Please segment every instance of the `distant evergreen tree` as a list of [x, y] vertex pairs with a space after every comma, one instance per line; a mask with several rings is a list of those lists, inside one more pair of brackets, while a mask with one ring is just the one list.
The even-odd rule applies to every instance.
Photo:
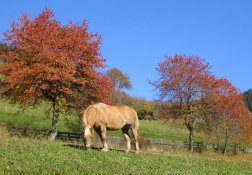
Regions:
[[247, 90], [249, 91], [244, 92], [244, 93], [243, 96], [244, 94], [244, 99], [245, 103], [250, 111], [252, 112], [252, 89]]
[[13, 48], [4, 43], [1, 43], [0, 41], [0, 63], [4, 61], [4, 60], [1, 55], [5, 53], [5, 52], [10, 50], [13, 49]]

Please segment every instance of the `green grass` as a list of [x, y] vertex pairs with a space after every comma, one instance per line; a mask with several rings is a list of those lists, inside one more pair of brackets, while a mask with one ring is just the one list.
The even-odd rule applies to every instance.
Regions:
[[[188, 131], [184, 126], [180, 126], [177, 124], [173, 124], [172, 122], [168, 122], [164, 123], [158, 120], [154, 121], [142, 120], [144, 121], [140, 121], [140, 127], [142, 135], [147, 136], [150, 138], [158, 138], [171, 140], [175, 140], [188, 141]], [[195, 136], [195, 141], [200, 141], [202, 140], [202, 136], [198, 133], [196, 131]]]
[[[42, 130], [46, 131], [50, 131], [51, 127], [51, 116], [47, 116], [45, 113], [49, 108], [48, 104], [43, 104], [33, 109], [34, 108], [29, 108], [24, 112], [19, 112], [19, 108], [15, 105], [12, 105], [6, 102], [0, 101], [0, 125], [11, 125], [12, 127], [19, 128], [23, 128], [30, 127], [30, 128]], [[66, 124], [66, 119], [64, 118], [71, 118], [70, 122], [77, 124], [78, 122], [78, 117], [74, 116], [60, 116], [59, 121], [59, 125], [58, 127], [59, 131], [66, 132], [73, 132], [70, 127]]]
[[1, 140], [0, 145], [0, 174], [174, 174], [183, 174], [190, 175], [194, 174], [229, 175], [250, 175], [252, 171], [252, 159], [251, 157], [244, 160], [237, 160], [231, 157], [222, 157], [204, 156], [197, 154], [192, 155], [187, 153], [179, 153], [175, 154], [163, 153], [143, 152], [138, 154], [132, 153], [127, 154], [121, 151], [111, 150], [105, 153], [98, 150], [87, 151], [70, 146], [69, 143], [59, 142], [61, 141], [51, 142], [41, 139], [41, 140], [29, 138], [19, 138], [9, 136], [5, 129], [1, 126], [0, 131], [0, 136]]

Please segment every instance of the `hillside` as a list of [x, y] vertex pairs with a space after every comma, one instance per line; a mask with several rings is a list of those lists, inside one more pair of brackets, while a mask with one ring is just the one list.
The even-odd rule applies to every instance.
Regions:
[[188, 153], [165, 153], [143, 152], [139, 154], [131, 153], [125, 153], [121, 151], [110, 151], [105, 153], [98, 150], [85, 151], [80, 147], [76, 146], [71, 143], [65, 143], [60, 141], [52, 142], [42, 139], [40, 140], [36, 139], [11, 137], [7, 132], [5, 128], [1, 127], [0, 130], [0, 136], [1, 140], [0, 145], [0, 174], [184, 174], [191, 175], [195, 174], [228, 175], [232, 174], [241, 175], [251, 174], [252, 170], [252, 157], [242, 157], [242, 161], [240, 157], [220, 157], [219, 155], [211, 154], [206, 155], [200, 154], [196, 154], [192, 155]]

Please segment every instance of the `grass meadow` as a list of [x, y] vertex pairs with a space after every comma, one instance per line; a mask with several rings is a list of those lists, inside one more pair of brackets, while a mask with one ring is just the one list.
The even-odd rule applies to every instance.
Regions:
[[244, 156], [242, 158], [238, 157], [225, 157], [218, 155], [206, 154], [196, 154], [192, 155], [185, 152], [162, 153], [148, 152], [142, 152], [138, 154], [132, 153], [125, 153], [119, 150], [111, 150], [105, 153], [95, 149], [88, 151], [75, 147], [73, 143], [58, 141], [50, 142], [44, 139], [25, 138], [21, 138], [10, 136], [4, 127], [1, 127], [0, 134], [1, 141], [0, 144], [0, 174], [183, 174], [188, 175], [199, 174], [203, 175], [205, 174], [218, 175], [222, 174], [229, 175], [240, 175], [251, 174], [252, 170], [252, 158]]
[[[17, 113], [18, 108], [5, 102], [1, 101], [0, 104], [0, 174], [80, 174], [169, 174], [202, 175], [206, 174], [211, 175], [219, 174], [232, 175], [248, 175], [252, 174], [252, 155], [247, 154], [231, 155], [223, 156], [217, 153], [211, 152], [196, 153], [192, 154], [182, 150], [172, 149], [164, 152], [160, 152], [153, 150], [144, 150], [138, 154], [132, 153], [124, 153], [121, 149], [117, 150], [111, 150], [105, 153], [96, 148], [89, 151], [83, 150], [83, 144], [76, 141], [66, 141], [58, 140], [51, 142], [47, 140], [47, 137], [39, 137], [35, 136], [29, 137], [20, 137], [11, 135], [8, 131], [8, 127], [27, 128], [31, 132], [35, 129], [50, 131], [51, 119], [44, 114], [48, 106], [45, 103], [37, 108], [28, 110], [23, 113]], [[160, 138], [174, 140], [182, 140], [186, 141], [188, 136], [187, 130], [183, 127], [179, 127], [175, 124], [169, 123], [164, 124], [159, 121], [140, 121], [142, 136], [150, 138]], [[71, 127], [66, 124], [65, 117], [60, 117], [59, 131], [75, 132], [73, 126], [77, 126], [78, 121], [78, 117], [72, 116], [68, 116]], [[121, 132], [110, 132], [109, 134], [122, 136]], [[197, 132], [196, 139], [201, 140], [201, 135]]]

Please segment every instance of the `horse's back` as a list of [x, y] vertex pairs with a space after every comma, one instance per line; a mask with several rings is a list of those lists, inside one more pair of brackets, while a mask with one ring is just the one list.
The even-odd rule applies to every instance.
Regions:
[[136, 111], [132, 108], [128, 106], [122, 105], [124, 106], [114, 106], [101, 103], [96, 103], [98, 104], [91, 105], [86, 109], [83, 117], [86, 119], [83, 119], [87, 125], [101, 124], [105, 125], [109, 128], [114, 129], [118, 129], [122, 128], [125, 124], [133, 125], [137, 125], [138, 127], [138, 119]]
[[110, 104], [108, 108], [106, 108], [106, 115], [108, 122], [109, 120], [109, 125], [113, 125], [113, 123], [117, 123], [118, 124], [120, 123], [121, 126], [123, 126], [127, 124], [130, 125], [134, 125], [138, 126], [138, 119], [136, 111], [132, 108], [128, 106], [124, 105], [120, 106], [110, 106]]

